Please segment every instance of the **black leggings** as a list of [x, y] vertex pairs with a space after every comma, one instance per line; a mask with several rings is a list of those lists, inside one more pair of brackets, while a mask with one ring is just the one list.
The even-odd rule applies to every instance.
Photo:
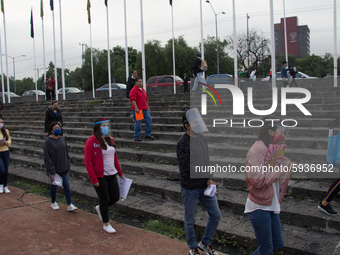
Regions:
[[99, 198], [100, 208], [101, 215], [103, 220], [103, 223], [109, 223], [108, 207], [112, 205], [118, 201], [120, 196], [119, 192], [119, 188], [117, 180], [116, 175], [112, 175], [110, 176], [105, 176], [102, 178], [98, 178], [99, 182], [99, 187], [94, 186], [96, 192]]
[[335, 196], [339, 193], [340, 189], [340, 179], [336, 179], [331, 185], [328, 190], [327, 195], [325, 199], [327, 202], [331, 202], [334, 196]]

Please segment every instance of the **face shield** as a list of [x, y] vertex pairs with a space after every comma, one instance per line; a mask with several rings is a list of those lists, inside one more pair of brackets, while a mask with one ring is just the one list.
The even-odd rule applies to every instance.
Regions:
[[209, 131], [205, 124], [205, 123], [200, 114], [197, 108], [191, 108], [193, 109], [189, 109], [186, 113], [186, 117], [193, 132], [198, 134]]
[[111, 133], [111, 129], [110, 120], [102, 119], [103, 120], [93, 123], [93, 125], [99, 124], [101, 129], [101, 133], [103, 137], [110, 137], [112, 132]]
[[275, 124], [274, 127], [276, 127], [276, 130], [270, 133], [276, 132], [275, 133], [275, 134], [270, 135], [271, 140], [271, 144], [284, 144], [286, 143], [286, 139], [288, 135], [289, 131], [289, 129], [279, 125]]

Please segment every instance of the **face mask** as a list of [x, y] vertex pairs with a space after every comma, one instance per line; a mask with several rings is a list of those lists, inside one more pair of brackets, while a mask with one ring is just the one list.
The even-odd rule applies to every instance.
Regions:
[[59, 136], [61, 133], [61, 129], [57, 129], [56, 130], [55, 129], [53, 133], [55, 136]]
[[279, 144], [279, 143], [284, 141], [285, 140], [285, 136], [281, 135], [276, 136], [275, 134], [274, 136], [270, 136], [271, 138], [272, 144]]
[[58, 110], [58, 107], [54, 107], [51, 109], [55, 110]]
[[108, 133], [108, 127], [102, 127], [101, 130], [102, 135], [106, 136]]
[[0, 128], [1, 130], [4, 126], [4, 123], [0, 123]]

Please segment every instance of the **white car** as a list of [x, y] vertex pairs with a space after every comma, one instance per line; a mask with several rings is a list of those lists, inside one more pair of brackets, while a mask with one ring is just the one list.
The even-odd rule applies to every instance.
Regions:
[[[318, 79], [318, 77], [313, 77], [299, 71], [296, 74], [295, 80], [296, 79]], [[282, 80], [281, 76], [281, 72], [277, 72], [276, 75], [276, 80]], [[268, 75], [266, 78], [262, 78], [261, 82], [262, 81], [269, 81], [270, 79], [270, 78]], [[288, 70], [287, 71], [288, 73]]]
[[[79, 89], [75, 87], [65, 87], [65, 92], [66, 94], [73, 93], [77, 93], [84, 92], [84, 91]], [[61, 89], [58, 89], [58, 94], [63, 94], [63, 88], [59, 88]]]

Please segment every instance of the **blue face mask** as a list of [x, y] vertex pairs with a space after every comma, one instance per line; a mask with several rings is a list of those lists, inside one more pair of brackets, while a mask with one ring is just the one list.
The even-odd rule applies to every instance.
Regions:
[[108, 127], [102, 127], [101, 130], [102, 135], [106, 136], [107, 135], [109, 130]]
[[55, 129], [53, 133], [55, 136], [59, 136], [61, 133], [61, 129], [57, 129], [56, 130]]

